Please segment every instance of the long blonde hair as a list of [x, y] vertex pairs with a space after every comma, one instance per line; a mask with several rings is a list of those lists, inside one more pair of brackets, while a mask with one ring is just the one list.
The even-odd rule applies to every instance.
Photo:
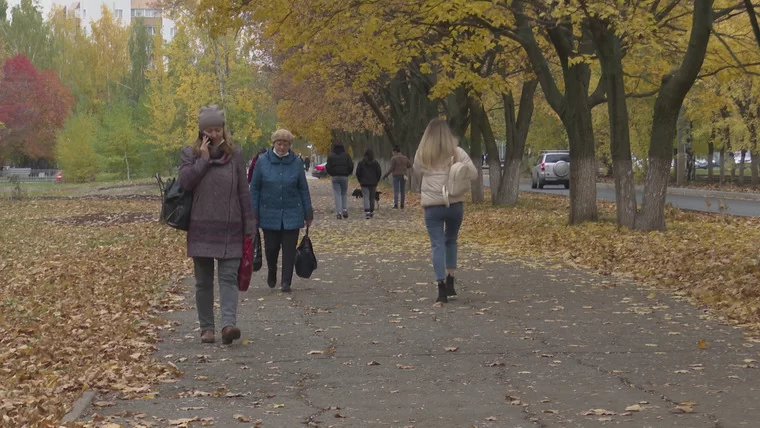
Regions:
[[[228, 134], [225, 127], [222, 134], [222, 141], [218, 147], [223, 150], [225, 154], [230, 155], [233, 151], [232, 139]], [[193, 145], [193, 153], [196, 157], [200, 155], [200, 148], [202, 144], [202, 138], [198, 137]]]
[[439, 118], [430, 121], [419, 144], [415, 157], [415, 162], [427, 169], [438, 169], [443, 167], [449, 163], [451, 157], [455, 155], [458, 144], [458, 140], [453, 134], [446, 121]]

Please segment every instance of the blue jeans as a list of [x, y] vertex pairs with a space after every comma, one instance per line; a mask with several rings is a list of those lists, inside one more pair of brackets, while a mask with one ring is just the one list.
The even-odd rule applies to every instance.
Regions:
[[364, 209], [365, 213], [373, 213], [375, 209], [376, 186], [361, 186], [362, 193], [363, 197]]
[[457, 265], [457, 243], [458, 233], [462, 222], [464, 211], [462, 202], [450, 204], [448, 208], [443, 205], [424, 207], [424, 217], [431, 244], [433, 266], [437, 281], [443, 281], [446, 277], [446, 269], [456, 269]]
[[394, 205], [394, 206], [398, 206], [399, 202], [399, 195], [400, 197], [400, 203], [403, 208], [405, 201], [405, 176], [401, 175], [402, 176], [393, 176]]
[[343, 212], [347, 211], [348, 205], [347, 193], [348, 189], [348, 177], [344, 176], [333, 176], [332, 179], [332, 184], [334, 196], [336, 213], [340, 214]]

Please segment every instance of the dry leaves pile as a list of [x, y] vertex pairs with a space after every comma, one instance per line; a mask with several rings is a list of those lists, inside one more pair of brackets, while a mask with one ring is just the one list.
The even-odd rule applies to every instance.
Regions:
[[90, 198], [70, 200], [38, 200], [14, 202], [3, 201], [3, 209], [0, 213], [0, 426], [53, 426], [60, 420], [84, 389], [101, 388], [121, 391], [124, 396], [137, 397], [149, 395], [152, 383], [175, 376], [172, 367], [152, 361], [150, 354], [162, 323], [157, 317], [167, 282], [173, 277], [185, 275], [190, 270], [185, 257], [184, 235], [157, 223], [157, 200], [123, 200]]
[[609, 203], [600, 203], [600, 214], [605, 221], [574, 227], [567, 227], [567, 199], [544, 195], [522, 194], [517, 208], [495, 208], [485, 205], [469, 206], [460, 238], [463, 242], [483, 246], [483, 250], [509, 255], [518, 258], [536, 258], [549, 263], [553, 260], [583, 268], [595, 270], [606, 275], [619, 275], [691, 296], [726, 315], [728, 320], [760, 331], [760, 219], [688, 213], [670, 209], [667, 220], [668, 231], [648, 233], [624, 230], [618, 231], [614, 221], [614, 206]]

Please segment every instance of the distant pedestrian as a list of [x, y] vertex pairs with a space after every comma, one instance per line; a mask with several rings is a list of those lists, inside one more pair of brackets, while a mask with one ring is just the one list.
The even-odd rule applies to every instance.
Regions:
[[433, 119], [428, 125], [418, 147], [414, 161], [414, 174], [421, 177], [421, 204], [424, 209], [424, 217], [431, 244], [433, 266], [438, 286], [437, 303], [448, 303], [447, 296], [457, 295], [454, 287], [457, 264], [457, 240], [464, 213], [463, 206], [464, 195], [449, 195], [445, 188], [448, 184], [453, 162], [459, 162], [464, 168], [456, 168], [465, 175], [456, 179], [473, 181], [477, 176], [477, 171], [467, 153], [458, 146], [458, 142], [445, 120]]
[[374, 214], [376, 197], [376, 191], [377, 185], [381, 178], [382, 174], [381, 168], [374, 156], [372, 148], [366, 148], [363, 159], [358, 163], [356, 171], [356, 176], [361, 186], [363, 197], [365, 216], [366, 220], [372, 218]]
[[348, 187], [348, 177], [353, 173], [354, 165], [352, 158], [345, 150], [344, 145], [339, 141], [333, 144], [332, 152], [328, 157], [325, 167], [327, 174], [331, 176], [335, 205], [336, 214], [338, 219], [343, 219], [348, 217], [348, 201], [347, 197]]
[[281, 291], [290, 293], [293, 274], [297, 243], [301, 227], [312, 225], [313, 212], [310, 194], [302, 162], [290, 149], [293, 136], [288, 130], [281, 129], [274, 132], [271, 139], [274, 146], [259, 158], [251, 180], [250, 192], [253, 209], [253, 216], [259, 227], [263, 230], [268, 271], [267, 283], [270, 288], [275, 288], [277, 281], [277, 264], [280, 251], [282, 251]]
[[267, 149], [265, 148], [260, 148], [255, 156], [253, 157], [248, 170], [248, 183], [250, 183], [252, 178], [253, 171], [256, 163], [260, 155], [266, 153]]
[[230, 344], [242, 334], [236, 324], [238, 301], [238, 270], [242, 253], [244, 236], [251, 236], [255, 230], [246, 178], [245, 161], [239, 147], [233, 145], [225, 130], [224, 112], [215, 105], [201, 108], [199, 116], [199, 137], [193, 145], [182, 148], [179, 181], [182, 187], [193, 192], [193, 199], [190, 224], [187, 236], [187, 255], [193, 258], [196, 287], [196, 304], [201, 333], [201, 342], [212, 344], [215, 340], [214, 291], [214, 261], [217, 261], [222, 323], [222, 344]]
[[304, 164], [304, 170], [307, 171], [309, 170], [311, 161], [310, 160], [309, 156], [305, 157], [303, 162]]
[[392, 153], [391, 164], [389, 170], [382, 176], [383, 180], [392, 174], [394, 198], [394, 203], [393, 208], [395, 209], [399, 208], [399, 198], [400, 200], [400, 208], [404, 209], [405, 204], [406, 176], [413, 166], [411, 162], [406, 156], [402, 154], [399, 146], [394, 146]]

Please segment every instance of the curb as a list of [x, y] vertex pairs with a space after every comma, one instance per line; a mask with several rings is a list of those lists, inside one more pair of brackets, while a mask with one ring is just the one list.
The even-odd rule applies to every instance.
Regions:
[[[733, 192], [714, 190], [708, 190], [681, 188], [668, 186], [667, 190], [667, 194], [674, 195], [721, 199], [735, 199], [756, 201], [760, 201], [760, 194], [749, 192]], [[613, 183], [597, 183], [598, 188], [614, 189], [615, 187]], [[636, 187], [636, 191], [643, 192], [644, 187], [638, 184]]]
[[64, 423], [73, 422], [80, 418], [83, 413], [87, 409], [94, 398], [96, 394], [94, 390], [88, 390], [83, 392], [81, 396], [75, 403], [71, 411], [64, 416], [61, 422]]

